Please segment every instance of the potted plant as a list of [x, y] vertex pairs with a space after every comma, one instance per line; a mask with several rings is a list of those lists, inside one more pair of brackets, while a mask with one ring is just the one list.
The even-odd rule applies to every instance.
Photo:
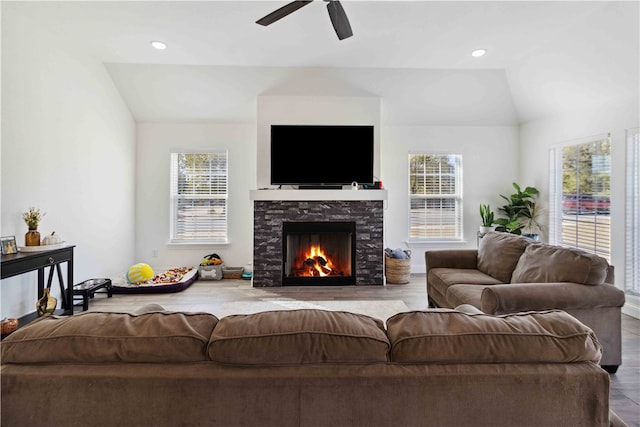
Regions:
[[526, 209], [522, 211], [522, 221], [523, 227], [522, 231], [524, 236], [531, 238], [535, 240], [539, 240], [539, 235], [542, 230], [542, 225], [538, 221], [541, 212], [541, 208], [534, 202], [527, 204]]
[[519, 235], [523, 234], [536, 240], [541, 227], [537, 219], [538, 219], [540, 212], [536, 202], [536, 199], [539, 193], [538, 189], [534, 187], [527, 187], [523, 189], [514, 181], [512, 184], [516, 192], [508, 196], [500, 195], [507, 203], [498, 209], [503, 215], [503, 217], [495, 219], [495, 223], [497, 224], [496, 231], [506, 232]]
[[490, 231], [494, 230], [493, 223], [494, 225], [494, 214], [491, 210], [490, 205], [486, 204], [480, 204], [479, 209], [480, 216], [482, 221], [482, 225], [478, 228], [482, 236], [483, 235]]

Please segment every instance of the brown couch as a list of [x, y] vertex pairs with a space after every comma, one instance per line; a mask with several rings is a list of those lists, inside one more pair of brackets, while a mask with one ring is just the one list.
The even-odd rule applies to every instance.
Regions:
[[471, 304], [487, 314], [500, 314], [553, 309], [563, 310], [574, 316], [592, 329], [603, 346], [602, 367], [614, 374], [621, 363], [621, 309], [625, 301], [625, 293], [614, 286], [614, 270], [604, 258], [578, 250], [539, 243], [527, 238], [506, 233], [489, 232], [481, 240], [478, 249], [425, 251], [427, 295], [431, 307], [453, 308], [461, 304]]
[[217, 318], [211, 314], [160, 311], [159, 306], [136, 313], [106, 313], [88, 312], [70, 317], [44, 317], [12, 334], [2, 342], [1, 426], [226, 426], [527, 426], [591, 426], [624, 425], [609, 409], [609, 375], [598, 367], [602, 349], [591, 329], [561, 310], [490, 317], [467, 305], [457, 311], [443, 309], [396, 314], [385, 322], [360, 314], [314, 310], [277, 311]]

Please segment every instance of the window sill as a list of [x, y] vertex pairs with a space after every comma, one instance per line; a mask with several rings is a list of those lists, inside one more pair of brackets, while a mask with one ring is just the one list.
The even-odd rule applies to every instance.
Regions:
[[167, 243], [167, 246], [179, 247], [204, 246], [226, 246], [231, 245], [229, 241], [222, 242], [216, 241], [206, 241], [171, 241]]
[[445, 240], [437, 240], [410, 240], [405, 242], [408, 246], [412, 246], [416, 247], [434, 245], [454, 244], [458, 245], [459, 244], [461, 245], [469, 243], [464, 239], [458, 240], [459, 239]]

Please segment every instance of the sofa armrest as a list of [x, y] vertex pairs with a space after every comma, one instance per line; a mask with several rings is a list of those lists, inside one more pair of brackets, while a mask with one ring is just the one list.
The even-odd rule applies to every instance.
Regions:
[[481, 296], [481, 311], [490, 314], [501, 314], [525, 311], [534, 311], [554, 309], [567, 310], [606, 307], [623, 307], [625, 300], [624, 292], [612, 285], [607, 284], [592, 286], [569, 282], [556, 282], [552, 283], [516, 283], [490, 286], [483, 289]]
[[458, 250], [441, 250], [425, 251], [425, 257], [426, 273], [428, 274], [429, 270], [433, 268], [448, 268], [471, 269], [477, 269], [477, 250], [473, 249], [460, 249]]
[[605, 283], [613, 285], [615, 284], [615, 269], [613, 265], [609, 265], [607, 269], [607, 275], [605, 279]]

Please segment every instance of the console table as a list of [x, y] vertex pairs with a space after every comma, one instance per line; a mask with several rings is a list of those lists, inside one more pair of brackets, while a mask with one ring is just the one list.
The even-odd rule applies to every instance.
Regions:
[[[0, 267], [1, 275], [0, 279], [4, 279], [33, 271], [37, 271], [38, 290], [38, 299], [42, 298], [45, 284], [45, 268], [50, 268], [47, 284], [50, 288], [53, 277], [54, 269], [56, 270], [61, 289], [62, 297], [61, 305], [63, 310], [63, 314], [73, 315], [73, 265], [74, 249], [75, 245], [71, 245], [60, 248], [35, 252], [23, 252], [1, 256], [1, 263]], [[66, 286], [65, 286], [60, 266], [60, 264], [67, 262], [67, 271]], [[33, 302], [35, 308], [36, 301]]]

